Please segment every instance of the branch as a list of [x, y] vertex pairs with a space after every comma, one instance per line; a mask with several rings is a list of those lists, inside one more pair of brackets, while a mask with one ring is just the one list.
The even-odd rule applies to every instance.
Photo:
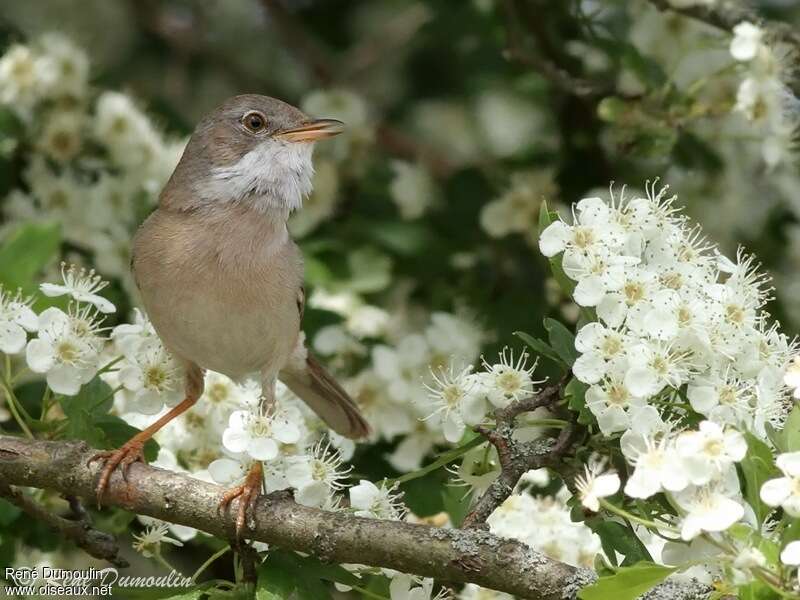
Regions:
[[713, 3], [676, 8], [669, 0], [649, 0], [655, 7], [662, 11], [669, 11], [689, 17], [730, 33], [735, 26], [744, 21], [748, 21], [758, 25], [765, 30], [769, 39], [786, 43], [800, 50], [800, 32], [791, 24], [763, 19], [756, 11], [737, 0], [718, 0]]
[[557, 440], [549, 439], [539, 439], [529, 442], [519, 442], [513, 438], [516, 417], [523, 413], [550, 406], [558, 400], [565, 381], [546, 388], [537, 394], [510, 404], [506, 407], [495, 411], [493, 416], [498, 426], [492, 430], [482, 427], [476, 427], [476, 431], [482, 434], [497, 449], [501, 470], [500, 474], [478, 500], [472, 510], [465, 519], [463, 527], [470, 528], [482, 526], [488, 518], [512, 493], [520, 478], [529, 470], [555, 465], [562, 456], [569, 450], [575, 430], [574, 423], [568, 424], [562, 431]]
[[68, 497], [71, 508], [77, 520], [70, 520], [52, 513], [33, 501], [20, 491], [13, 488], [6, 482], [4, 478], [0, 478], [0, 495], [8, 500], [37, 521], [43, 522], [74, 543], [90, 555], [96, 558], [105, 560], [118, 567], [125, 567], [129, 566], [126, 560], [119, 556], [119, 548], [116, 543], [114, 536], [93, 528], [88, 515], [75, 497]]
[[[585, 97], [605, 95], [613, 91], [613, 87], [605, 83], [592, 81], [574, 76], [554, 62], [536, 52], [527, 49], [520, 33], [520, 18], [514, 0], [503, 0], [503, 11], [505, 15], [505, 26], [507, 34], [507, 46], [503, 56], [508, 60], [517, 62], [533, 68], [556, 87], [569, 94], [579, 97]], [[538, 44], [542, 45], [542, 36], [533, 32], [532, 37], [537, 40]]]
[[[311, 554], [326, 562], [367, 564], [454, 582], [469, 582], [534, 600], [569, 600], [596, 577], [593, 571], [574, 567], [551, 559], [515, 540], [501, 538], [481, 529], [447, 530], [420, 524], [359, 518], [340, 512], [329, 512], [297, 505], [286, 491], [259, 498], [254, 512], [255, 524], [247, 533], [247, 537], [287, 549]], [[215, 536], [231, 538], [234, 530], [235, 514], [218, 514], [217, 507], [223, 488], [187, 476], [136, 463], [129, 469], [127, 486], [117, 471], [112, 477], [103, 503], [173, 523], [194, 527]], [[8, 484], [49, 489], [92, 499], [99, 466], [85, 464], [96, 451], [83, 442], [52, 442], [0, 436], [0, 478]]]

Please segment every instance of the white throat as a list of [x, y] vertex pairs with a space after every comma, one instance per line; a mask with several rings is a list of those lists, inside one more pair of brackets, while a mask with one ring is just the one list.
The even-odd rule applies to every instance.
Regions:
[[313, 144], [300, 142], [285, 142], [273, 139], [263, 141], [233, 164], [212, 169], [209, 177], [200, 187], [198, 193], [206, 202], [252, 202], [254, 208], [265, 213], [277, 209], [289, 213], [301, 207], [304, 199], [311, 192], [313, 171], [312, 154]]

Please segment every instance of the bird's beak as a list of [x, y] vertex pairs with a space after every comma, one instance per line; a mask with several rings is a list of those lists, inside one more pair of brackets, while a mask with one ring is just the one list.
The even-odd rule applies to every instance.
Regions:
[[341, 121], [334, 119], [315, 119], [300, 126], [279, 131], [274, 134], [276, 138], [294, 142], [312, 142], [331, 137], [342, 133], [344, 129], [344, 125]]

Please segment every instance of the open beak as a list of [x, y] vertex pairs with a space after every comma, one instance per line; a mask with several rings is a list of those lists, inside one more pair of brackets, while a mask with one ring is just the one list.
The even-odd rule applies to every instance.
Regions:
[[341, 121], [334, 119], [315, 119], [298, 127], [283, 130], [274, 134], [276, 138], [294, 142], [312, 142], [331, 137], [342, 133], [344, 129], [344, 125]]

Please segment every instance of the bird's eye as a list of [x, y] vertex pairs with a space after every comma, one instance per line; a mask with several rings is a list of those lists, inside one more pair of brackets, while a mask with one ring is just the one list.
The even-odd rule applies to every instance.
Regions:
[[253, 111], [248, 113], [243, 117], [242, 122], [245, 127], [252, 132], [256, 133], [262, 131], [266, 126], [266, 119], [261, 113]]

